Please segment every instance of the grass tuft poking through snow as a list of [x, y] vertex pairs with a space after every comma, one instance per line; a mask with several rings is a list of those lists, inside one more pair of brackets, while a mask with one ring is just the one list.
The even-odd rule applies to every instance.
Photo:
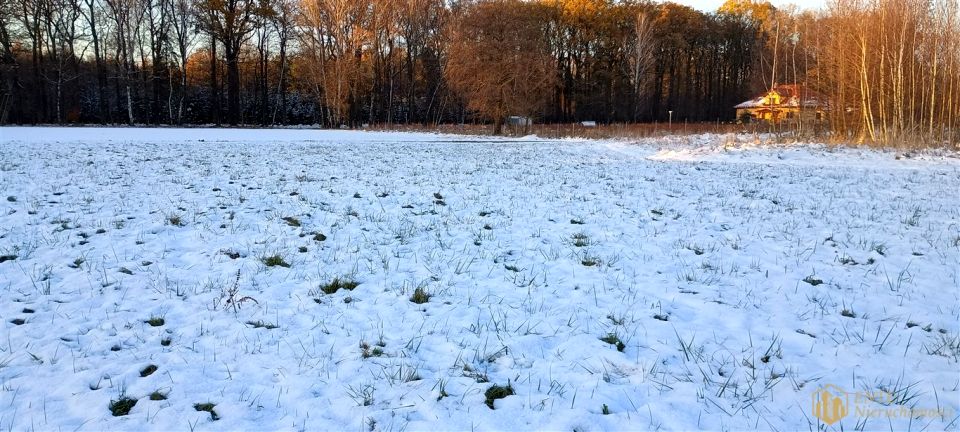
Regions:
[[514, 390], [510, 383], [505, 386], [493, 385], [484, 392], [485, 399], [485, 403], [491, 410], [495, 409], [494, 405], [494, 401], [498, 399], [502, 399], [514, 394]]
[[151, 375], [159, 369], [156, 365], [151, 364], [140, 370], [140, 377], [146, 377]]
[[137, 403], [137, 399], [122, 396], [116, 400], [111, 400], [109, 405], [109, 409], [112, 415], [116, 417], [119, 416], [124, 416], [128, 415], [133, 408]]
[[615, 347], [616, 347], [617, 351], [623, 352], [626, 346], [620, 339], [619, 336], [613, 333], [610, 333], [600, 338], [600, 340]]
[[359, 284], [359, 283], [349, 278], [334, 277], [334, 279], [327, 283], [320, 286], [321, 291], [326, 294], [333, 294], [342, 289], [342, 290], [353, 291]]
[[286, 262], [284, 258], [277, 254], [273, 254], [275, 255], [266, 256], [262, 258], [262, 262], [268, 267], [273, 267], [277, 266], [282, 267], [290, 267], [290, 264]]
[[164, 325], [166, 320], [162, 317], [158, 316], [151, 316], [150, 318], [144, 321], [147, 324], [153, 327], [159, 327]]
[[416, 287], [411, 297], [410, 301], [417, 304], [423, 304], [428, 302], [431, 296], [423, 287]]
[[212, 420], [216, 421], [220, 420], [220, 416], [218, 414], [214, 409], [216, 405], [212, 403], [206, 402], [208, 403], [198, 403], [194, 404], [194, 408], [196, 411], [207, 412], [209, 413]]

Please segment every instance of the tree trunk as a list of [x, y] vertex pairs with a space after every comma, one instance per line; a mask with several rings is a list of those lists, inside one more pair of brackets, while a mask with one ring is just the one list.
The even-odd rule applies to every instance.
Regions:
[[279, 72], [278, 82], [279, 104], [275, 106], [272, 121], [273, 124], [277, 124], [277, 115], [279, 111], [280, 124], [286, 124], [287, 101], [286, 80], [286, 39], [282, 35], [279, 48]]
[[88, 22], [90, 29], [90, 34], [94, 52], [94, 56], [97, 79], [97, 86], [98, 102], [100, 123], [104, 124], [108, 122], [113, 122], [108, 108], [106, 90], [107, 85], [105, 68], [101, 53], [100, 43], [94, 6], [94, 1], [88, 1], [89, 13]]
[[161, 108], [163, 96], [163, 89], [164, 83], [162, 66], [157, 62], [162, 62], [155, 55], [153, 59], [151, 82], [152, 83], [151, 118], [151, 122], [157, 124], [160, 122]]
[[134, 124], [134, 116], [133, 112], [132, 103], [131, 87], [128, 78], [126, 81], [126, 94], [127, 106], [128, 122], [129, 126]]
[[264, 125], [268, 125], [268, 115], [270, 102], [269, 97], [269, 83], [268, 70], [269, 60], [266, 43], [262, 43], [259, 62], [260, 70], [260, 83], [259, 81], [261, 103], [258, 109], [259, 124]]
[[232, 42], [225, 45], [225, 58], [227, 65], [228, 121], [229, 125], [238, 125], [240, 121], [240, 87], [239, 66], [238, 62], [239, 50], [239, 46], [231, 46]]
[[212, 118], [214, 123], [219, 126], [221, 122], [220, 119], [220, 92], [218, 84], [217, 61], [217, 42], [215, 37], [212, 34], [210, 40], [211, 46], [210, 83], [211, 87], [212, 111]]

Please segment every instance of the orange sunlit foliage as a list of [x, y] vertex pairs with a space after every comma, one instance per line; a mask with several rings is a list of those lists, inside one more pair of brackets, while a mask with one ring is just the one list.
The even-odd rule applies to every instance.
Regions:
[[187, 81], [189, 86], [205, 86], [209, 83], [210, 67], [211, 62], [209, 49], [200, 48], [189, 55], [186, 63]]
[[543, 25], [551, 10], [541, 5], [514, 0], [483, 2], [466, 9], [452, 32], [446, 75], [452, 86], [466, 98], [468, 107], [482, 116], [494, 122], [495, 133], [499, 133], [505, 118], [510, 115], [531, 116], [539, 112], [554, 84], [555, 77], [546, 32]]

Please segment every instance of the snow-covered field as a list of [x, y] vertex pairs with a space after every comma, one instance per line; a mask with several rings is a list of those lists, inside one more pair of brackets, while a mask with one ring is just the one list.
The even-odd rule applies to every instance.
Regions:
[[[713, 136], [669, 138], [638, 143], [491, 139], [474, 137], [302, 130], [101, 129], [2, 128], [0, 140], [0, 430], [605, 430], [776, 429], [957, 430], [960, 406], [960, 159], [949, 153], [897, 157], [896, 153], [812, 146], [757, 147], [754, 137]], [[814, 415], [813, 393], [830, 383], [851, 394], [849, 415], [828, 427]], [[492, 385], [509, 386], [514, 394], [495, 400]]]

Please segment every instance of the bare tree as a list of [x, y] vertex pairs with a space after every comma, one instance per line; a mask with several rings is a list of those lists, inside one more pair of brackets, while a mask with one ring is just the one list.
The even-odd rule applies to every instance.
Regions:
[[434, 106], [434, 102], [443, 82], [439, 74], [430, 74], [435, 71], [439, 73], [439, 63], [430, 63], [441, 58], [445, 43], [443, 39], [445, 32], [445, 25], [449, 14], [442, 0], [401, 0], [397, 8], [397, 30], [403, 45], [403, 65], [402, 72], [406, 106], [403, 110], [404, 116], [402, 120], [406, 122], [417, 121], [418, 112], [423, 115], [422, 121], [427, 121]]
[[6, 124], [8, 115], [13, 104], [14, 96], [16, 91], [19, 86], [17, 80], [17, 62], [13, 52], [13, 38], [11, 35], [14, 18], [13, 13], [15, 7], [12, 0], [0, 0], [0, 87], [0, 120], [0, 124]]
[[190, 0], [171, 0], [165, 3], [169, 9], [171, 36], [179, 71], [179, 93], [176, 104], [176, 113], [173, 117], [176, 123], [182, 123], [188, 88], [187, 65], [191, 45], [196, 35], [194, 14]]
[[0, 0], [0, 64], [9, 64], [15, 61], [13, 56], [12, 49], [11, 27], [12, 27], [14, 5], [12, 0]]
[[[169, 108], [165, 111], [161, 106], [163, 102], [168, 100], [169, 87], [168, 89], [169, 76], [168, 55], [170, 44], [171, 8], [168, 4], [171, 0], [142, 0], [144, 3], [143, 8], [146, 14], [146, 27], [149, 40], [150, 62], [150, 86], [152, 90], [150, 116], [152, 122], [158, 122], [163, 112], [168, 111], [165, 121], [169, 122], [173, 121]], [[148, 67], [143, 63], [141, 66], [145, 71]]]
[[54, 85], [55, 119], [58, 123], [64, 122], [64, 86], [71, 81], [75, 80], [79, 75], [76, 69], [77, 58], [75, 54], [75, 44], [78, 35], [77, 22], [80, 16], [80, 4], [72, 0], [49, 0], [44, 3], [42, 16], [49, 41], [48, 48], [53, 67], [51, 75], [45, 78]]
[[126, 103], [127, 119], [129, 125], [135, 122], [133, 102], [133, 94], [132, 82], [137, 71], [134, 61], [136, 38], [140, 31], [144, 17], [144, 12], [141, 1], [135, 0], [104, 0], [109, 8], [110, 16], [113, 22], [114, 39], [116, 52], [115, 56], [118, 72], [118, 77], [123, 86]]
[[81, 12], [85, 18], [90, 35], [91, 42], [93, 46], [93, 52], [96, 70], [97, 92], [97, 105], [99, 108], [99, 117], [101, 122], [104, 123], [112, 121], [111, 109], [109, 107], [107, 93], [107, 82], [106, 67], [104, 59], [105, 48], [101, 38], [101, 24], [99, 20], [100, 13], [100, 4], [98, 0], [82, 0], [87, 9], [81, 9]]
[[[855, 136], [860, 142], [912, 144], [957, 139], [951, 132], [956, 130], [954, 113], [960, 94], [957, 84], [957, 64], [960, 59], [955, 40], [958, 29], [957, 0], [833, 0], [821, 20], [829, 43], [817, 47], [817, 78], [823, 80], [832, 105], [831, 125], [839, 137]], [[805, 35], [814, 38], [818, 35]]]
[[254, 15], [252, 25], [253, 29], [252, 34], [253, 44], [256, 54], [256, 67], [254, 75], [255, 113], [257, 122], [262, 125], [268, 124], [269, 100], [269, 72], [271, 48], [271, 44], [274, 34], [274, 28], [270, 24], [276, 12], [269, 1], [259, 0], [258, 9], [259, 13]]
[[401, 6], [402, 0], [375, 0], [371, 2], [368, 24], [369, 46], [371, 68], [371, 89], [368, 93], [366, 100], [368, 121], [373, 123], [380, 116], [384, 117], [389, 125], [393, 122], [394, 93], [398, 83], [399, 67], [396, 60], [401, 49], [398, 31], [398, 12]]
[[307, 0], [303, 6], [301, 17], [301, 40], [305, 49], [305, 56], [311, 71], [311, 80], [315, 91], [324, 103], [327, 123], [334, 126], [353, 122], [361, 86], [366, 84], [367, 71], [361, 60], [365, 43], [370, 39], [366, 26], [370, 11], [370, 0]]
[[258, 12], [258, 5], [255, 0], [199, 0], [196, 7], [204, 12], [198, 15], [198, 21], [211, 38], [221, 42], [224, 48], [224, 58], [226, 63], [227, 81], [227, 115], [228, 123], [232, 125], [239, 124], [241, 115], [240, 96], [240, 74], [239, 61], [242, 46], [254, 29], [254, 17]]
[[[940, 143], [960, 138], [960, 15], [958, 0], [831, 0], [822, 12], [804, 12], [758, 0], [726, 0], [716, 14], [670, 2], [579, 0], [0, 0], [0, 122], [111, 121], [122, 109], [127, 123], [206, 121], [281, 123], [311, 119], [335, 126], [361, 122], [420, 122], [463, 121], [468, 115], [491, 122], [499, 134], [507, 115], [539, 116], [548, 121], [665, 121], [670, 110], [680, 121], [718, 121], [733, 115], [732, 106], [781, 81], [802, 84], [798, 96], [806, 101], [814, 88], [828, 120], [816, 120], [818, 128], [832, 130], [838, 140], [886, 143]], [[208, 81], [211, 103], [205, 106], [197, 96]], [[221, 110], [222, 89], [227, 91], [227, 110]], [[800, 115], [797, 132], [807, 129]], [[202, 46], [194, 41], [203, 32]]]
[[[646, 13], [641, 11], [637, 13], [634, 25], [634, 33], [629, 45], [630, 47], [630, 57], [629, 62], [631, 70], [631, 80], [637, 100], [641, 100], [645, 93], [645, 89], [649, 82], [651, 69], [655, 60], [654, 53], [655, 48], [652, 21]], [[639, 113], [635, 110], [634, 117], [638, 117]], [[636, 108], [639, 109], [639, 103]]]
[[292, 0], [278, 0], [273, 3], [273, 13], [271, 22], [277, 35], [278, 53], [278, 73], [277, 84], [278, 102], [274, 107], [271, 119], [271, 124], [285, 124], [287, 116], [288, 66], [288, 49], [291, 41], [294, 37], [296, 18], [299, 11], [298, 1]]
[[44, 83], [44, 62], [45, 40], [42, 22], [42, 12], [46, 5], [46, 0], [17, 0], [17, 18], [28, 38], [31, 54], [31, 60], [32, 82], [35, 102], [39, 105], [34, 111], [33, 122], [43, 122], [47, 120], [48, 110], [48, 104], [46, 91], [47, 87]]

